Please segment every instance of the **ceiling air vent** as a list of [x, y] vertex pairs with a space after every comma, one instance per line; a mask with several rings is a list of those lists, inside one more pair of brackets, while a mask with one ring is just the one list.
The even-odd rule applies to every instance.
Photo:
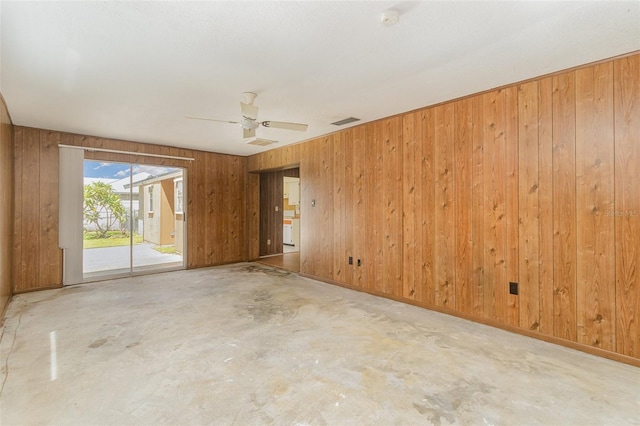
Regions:
[[259, 146], [265, 146], [276, 143], [278, 141], [259, 138], [253, 138], [246, 142], [248, 144]]
[[333, 125], [340, 126], [358, 121], [361, 119], [353, 117], [350, 117], [348, 118], [331, 123]]

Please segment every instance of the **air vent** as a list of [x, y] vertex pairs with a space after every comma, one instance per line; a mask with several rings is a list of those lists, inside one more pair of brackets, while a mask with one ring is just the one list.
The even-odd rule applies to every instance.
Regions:
[[360, 121], [360, 118], [350, 117], [348, 118], [331, 123], [332, 124], [338, 126], [340, 126], [358, 121]]
[[253, 138], [246, 142], [248, 144], [259, 146], [266, 146], [272, 144], [277, 143], [277, 141], [258, 138]]

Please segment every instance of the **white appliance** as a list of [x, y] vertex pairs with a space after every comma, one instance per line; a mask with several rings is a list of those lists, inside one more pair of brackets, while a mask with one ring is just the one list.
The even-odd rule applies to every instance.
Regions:
[[283, 243], [287, 245], [294, 245], [293, 234], [293, 224], [283, 224]]

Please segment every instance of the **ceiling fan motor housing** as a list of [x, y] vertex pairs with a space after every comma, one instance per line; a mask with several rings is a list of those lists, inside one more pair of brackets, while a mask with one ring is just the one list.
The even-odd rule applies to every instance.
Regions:
[[243, 117], [243, 118], [241, 122], [241, 126], [243, 129], [250, 130], [257, 129], [260, 125], [259, 123], [252, 119], [251, 118]]

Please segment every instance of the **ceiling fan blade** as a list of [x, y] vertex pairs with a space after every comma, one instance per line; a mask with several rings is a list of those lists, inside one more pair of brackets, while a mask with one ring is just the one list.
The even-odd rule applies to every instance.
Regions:
[[267, 127], [283, 129], [299, 131], [306, 131], [308, 127], [308, 124], [293, 123], [289, 122], [271, 121], [263, 121], [261, 124], [265, 127]]
[[243, 136], [245, 139], [248, 138], [255, 137], [256, 131], [255, 133], [255, 129], [256, 128], [252, 129], [243, 128]]
[[244, 117], [249, 118], [253, 120], [257, 120], [258, 111], [258, 107], [248, 104], [241, 102], [241, 108], [242, 114]]
[[239, 124], [239, 122], [235, 121], [221, 120], [209, 118], [202, 117], [192, 116], [185, 115], [185, 118], [202, 120], [209, 121], [219, 122], [233, 124]]

